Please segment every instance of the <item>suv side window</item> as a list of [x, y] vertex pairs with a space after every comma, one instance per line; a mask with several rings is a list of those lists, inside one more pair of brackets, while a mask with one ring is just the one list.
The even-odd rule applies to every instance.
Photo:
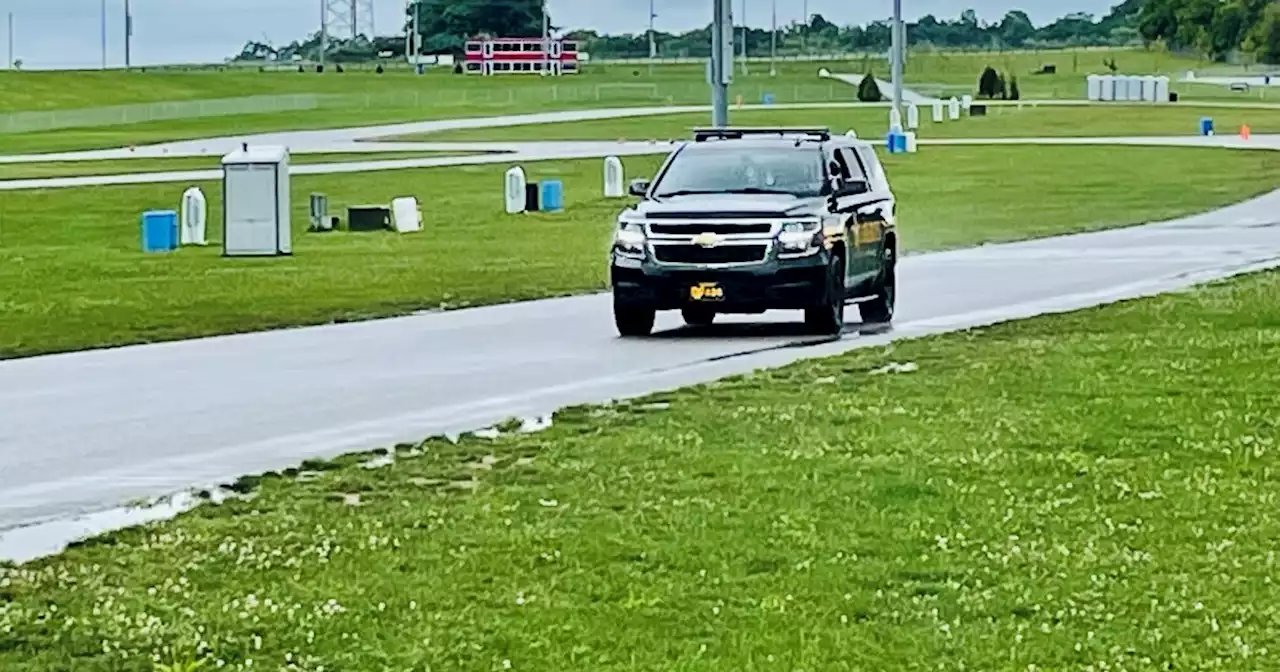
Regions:
[[867, 147], [859, 148], [859, 154], [867, 171], [869, 178], [869, 183], [872, 189], [878, 191], [888, 191], [889, 187], [887, 178], [882, 165], [874, 149]]
[[850, 179], [851, 175], [850, 167], [845, 156], [837, 149], [830, 152], [830, 163], [832, 164], [833, 172], [832, 176], [836, 179], [837, 183], [842, 184], [846, 182]]

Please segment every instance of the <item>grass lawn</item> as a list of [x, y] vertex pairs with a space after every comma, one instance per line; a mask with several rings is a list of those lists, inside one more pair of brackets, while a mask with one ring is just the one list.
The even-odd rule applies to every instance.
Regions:
[[[921, 108], [920, 138], [1197, 135], [1200, 117], [1211, 116], [1219, 133], [1237, 133], [1242, 124], [1248, 124], [1254, 133], [1280, 133], [1280, 109], [1242, 109], [1177, 106], [1004, 107], [988, 107], [988, 117], [963, 117], [958, 121], [932, 122], [931, 109]], [[691, 137], [689, 128], [710, 125], [703, 114], [674, 114], [650, 117], [475, 129], [462, 129], [400, 137], [395, 140], [432, 142], [528, 140], [534, 132], [540, 140], [682, 139]], [[888, 131], [888, 109], [827, 109], [730, 110], [729, 124], [747, 126], [825, 126], [840, 134], [852, 128], [862, 137], [878, 138]]]
[[[138, 217], [146, 209], [177, 206], [186, 184], [122, 186], [11, 192], [0, 198], [0, 308], [5, 316], [0, 335], [0, 358], [401, 314], [421, 309], [485, 304], [605, 289], [606, 253], [615, 217], [625, 201], [602, 199], [600, 160], [526, 163], [530, 180], [554, 175], [565, 181], [567, 210], [562, 214], [504, 215], [500, 192], [506, 164], [294, 178], [294, 257], [277, 259], [224, 259], [220, 257], [221, 185], [207, 182], [211, 246], [146, 257], [139, 250]], [[937, 147], [913, 156], [887, 156], [886, 165], [899, 197], [903, 248], [919, 251], [1118, 226], [1171, 217], [1235, 202], [1280, 186], [1269, 153], [1207, 149], [1072, 147]], [[345, 206], [415, 194], [423, 205], [427, 231], [419, 234], [365, 233], [305, 234], [309, 192], [327, 193], [333, 213], [345, 215]], [[662, 157], [626, 159], [627, 176], [651, 175]]]
[[[221, 156], [204, 157], [182, 157], [155, 159], [140, 159], [58, 162], [0, 163], [0, 180], [89, 175], [106, 175], [149, 172], [216, 169], [221, 167]], [[480, 153], [467, 151], [433, 152], [422, 152], [350, 153], [293, 154], [289, 159], [293, 165], [321, 163], [357, 162], [371, 160], [387, 160], [470, 155]]]
[[[0, 571], [0, 668], [14, 672], [150, 672], [153, 662], [208, 661], [204, 669], [372, 670], [481, 669], [539, 670], [736, 669], [988, 670], [1273, 669], [1280, 647], [1275, 611], [1276, 474], [1280, 472], [1274, 399], [1280, 383], [1280, 276], [1272, 272], [1175, 295], [869, 349], [624, 404], [565, 410], [545, 433], [396, 447], [391, 466], [361, 468], [357, 455], [260, 480], [254, 499], [201, 508], [174, 521], [106, 535], [55, 557]], [[894, 364], [914, 363], [916, 372], [895, 373]]]

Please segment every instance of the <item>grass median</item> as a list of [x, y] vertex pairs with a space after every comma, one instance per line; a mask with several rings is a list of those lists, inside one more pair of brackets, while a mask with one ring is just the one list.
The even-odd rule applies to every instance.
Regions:
[[[73, 176], [91, 176], [135, 173], [221, 169], [221, 156], [200, 157], [144, 158], [109, 160], [0, 163], [0, 180], [31, 179]], [[416, 152], [338, 153], [291, 154], [290, 161], [292, 165], [300, 165], [322, 163], [344, 163], [365, 161], [465, 156], [481, 153], [472, 151], [453, 151], [445, 152], [417, 151]]]
[[512, 669], [519, 670], [708, 669], [1268, 669], [1280, 649], [1275, 619], [1276, 424], [1272, 401], [1280, 380], [1280, 275], [1268, 273], [1189, 292], [869, 349], [611, 406], [566, 409], [543, 433], [432, 441], [242, 481], [254, 498], [201, 508], [170, 522], [105, 535], [56, 557], [0, 571], [0, 668], [17, 672], [151, 672], [153, 660], [231, 670]]
[[[501, 193], [505, 164], [296, 178], [293, 185], [294, 255], [288, 258], [228, 259], [220, 257], [221, 196], [219, 183], [202, 184], [209, 199], [210, 246], [148, 256], [140, 252], [138, 216], [147, 208], [176, 208], [186, 183], [8, 192], [0, 200], [0, 358], [389, 316], [421, 310], [462, 307], [597, 291], [607, 287], [606, 251], [616, 216], [626, 201], [603, 199], [600, 160], [526, 163], [529, 179], [560, 178], [566, 186], [566, 211], [512, 216], [504, 214]], [[899, 198], [903, 248], [914, 252], [1099, 229], [1173, 217], [1232, 203], [1280, 186], [1270, 153], [1203, 149], [1075, 147], [974, 147], [933, 147], [917, 155], [886, 156], [886, 165]], [[309, 193], [327, 193], [333, 213], [344, 216], [347, 205], [388, 202], [396, 196], [417, 195], [424, 213], [425, 231], [418, 233], [305, 233]], [[626, 159], [628, 176], [650, 175], [662, 157]], [[1210, 184], [1199, 176], [1216, 175]]]
[[[1213, 117], [1218, 133], [1235, 134], [1246, 123], [1254, 133], [1280, 133], [1280, 109], [1256, 109], [1138, 105], [1096, 106], [998, 106], [988, 107], [986, 116], [933, 123], [930, 108], [922, 108], [918, 134], [921, 139], [940, 138], [1175, 136], [1197, 135], [1201, 117]], [[693, 127], [708, 126], [705, 115], [683, 113], [646, 117], [545, 124], [536, 126], [537, 139], [545, 140], [686, 139]], [[819, 126], [841, 133], [853, 128], [861, 137], [881, 138], [888, 130], [888, 110], [877, 108], [820, 109], [730, 110], [730, 124], [738, 126]], [[517, 125], [491, 128], [464, 129], [397, 137], [397, 141], [452, 142], [527, 140], [536, 127]]]

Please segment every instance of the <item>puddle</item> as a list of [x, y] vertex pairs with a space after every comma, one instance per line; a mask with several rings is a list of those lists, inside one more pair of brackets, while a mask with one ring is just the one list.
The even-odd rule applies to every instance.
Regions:
[[204, 503], [219, 503], [231, 499], [244, 497], [231, 491], [219, 489], [209, 491], [209, 499], [203, 499], [193, 491], [152, 499], [143, 504], [100, 511], [72, 518], [55, 520], [0, 531], [0, 560], [21, 564], [60, 553], [70, 544], [106, 533], [153, 522], [171, 519]]

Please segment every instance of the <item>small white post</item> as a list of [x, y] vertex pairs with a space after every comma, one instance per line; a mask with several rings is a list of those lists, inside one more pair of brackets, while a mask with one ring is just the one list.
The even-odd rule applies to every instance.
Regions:
[[508, 214], [516, 214], [526, 211], [526, 177], [522, 167], [516, 166], [508, 170], [505, 176], [505, 209]]
[[201, 189], [194, 186], [186, 190], [182, 196], [180, 212], [181, 213], [180, 240], [181, 245], [207, 245], [206, 232], [207, 210], [207, 201]]
[[932, 120], [936, 123], [940, 123], [944, 121], [944, 102], [940, 99], [934, 101], [932, 105]]
[[949, 99], [949, 116], [950, 120], [957, 120], [960, 118], [961, 108], [961, 102], [954, 97]]
[[909, 103], [907, 106], [907, 128], [910, 130], [915, 130], [919, 128], [920, 122], [920, 118], [919, 109], [917, 105], [913, 103]]
[[620, 159], [616, 156], [607, 156], [604, 161], [604, 173], [603, 177], [604, 195], [605, 198], [621, 198], [625, 196], [626, 192], [624, 185], [624, 169]]

